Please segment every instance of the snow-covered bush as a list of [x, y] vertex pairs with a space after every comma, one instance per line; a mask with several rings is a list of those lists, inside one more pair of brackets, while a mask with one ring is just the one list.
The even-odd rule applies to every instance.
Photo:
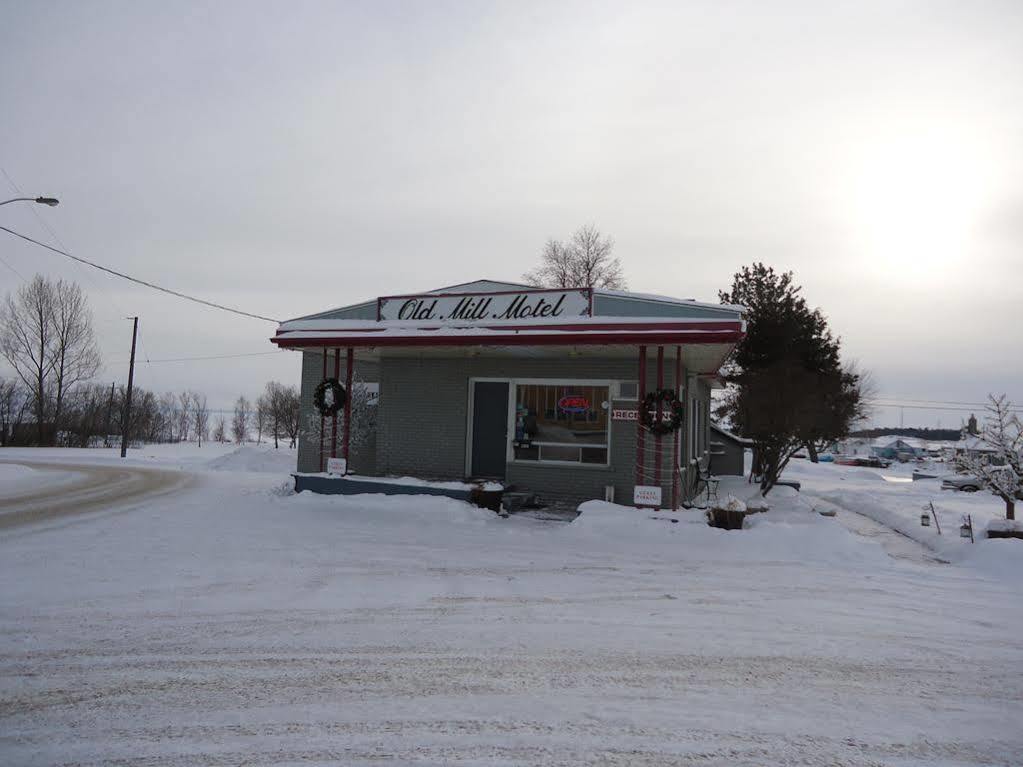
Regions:
[[999, 396], [989, 395], [989, 402], [984, 425], [978, 437], [979, 442], [991, 451], [987, 452], [965, 450], [955, 457], [956, 470], [975, 476], [983, 486], [1002, 499], [1006, 505], [1006, 519], [1013, 521], [1015, 500], [1023, 498], [1023, 469], [1020, 464], [1023, 451], [1023, 425], [1011, 402], [1004, 394]]
[[[351, 399], [351, 416], [352, 420], [349, 438], [350, 453], [354, 454], [369, 440], [376, 427], [376, 393], [364, 383], [356, 379], [353, 383], [349, 395]], [[332, 418], [321, 418], [320, 414], [314, 410], [307, 415], [303, 430], [303, 436], [318, 447], [322, 447], [325, 455], [329, 455], [333, 442]], [[340, 455], [344, 430], [345, 412], [342, 408], [338, 415], [337, 438], [338, 442], [337, 447]]]

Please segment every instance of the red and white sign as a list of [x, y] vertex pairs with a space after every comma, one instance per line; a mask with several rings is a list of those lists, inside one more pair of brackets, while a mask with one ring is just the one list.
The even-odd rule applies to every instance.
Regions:
[[343, 458], [331, 457], [327, 459], [327, 473], [331, 475], [338, 475], [342, 476], [347, 474], [347, 461]]
[[464, 326], [469, 325], [535, 323], [539, 320], [563, 320], [591, 316], [591, 293], [589, 289], [567, 290], [542, 290], [511, 292], [453, 294], [434, 294], [403, 296], [386, 296], [378, 299], [378, 318], [382, 321], [401, 321], [426, 322]]
[[[612, 409], [611, 413], [613, 421], [637, 421], [639, 416], [639, 411], [635, 409]], [[662, 410], [661, 421], [671, 421], [671, 413], [666, 410]]]
[[644, 486], [638, 485], [634, 487], [634, 505], [639, 506], [645, 506], [660, 507], [662, 500], [662, 489], [658, 486]]
[[579, 395], [565, 395], [559, 399], [558, 404], [559, 409], [568, 413], [583, 413], [589, 411], [590, 407], [589, 401], [586, 397]]

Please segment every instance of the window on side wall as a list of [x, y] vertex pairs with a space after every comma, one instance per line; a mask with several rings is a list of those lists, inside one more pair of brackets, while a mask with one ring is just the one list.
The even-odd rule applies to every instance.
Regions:
[[562, 383], [544, 384], [524, 383], [515, 385], [516, 397], [515, 426], [513, 436], [514, 460], [523, 461], [609, 465], [609, 386]]

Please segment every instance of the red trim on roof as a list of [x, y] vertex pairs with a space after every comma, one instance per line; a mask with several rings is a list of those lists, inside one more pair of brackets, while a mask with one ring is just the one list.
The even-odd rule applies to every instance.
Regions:
[[636, 331], [657, 330], [705, 330], [709, 331], [724, 330], [741, 330], [741, 321], [736, 320], [705, 322], [696, 322], [688, 320], [665, 321], [664, 320], [629, 323], [610, 321], [603, 322], [597, 321], [552, 324], [480, 325], [457, 326], [451, 325], [415, 325], [410, 323], [406, 326], [367, 324], [363, 327], [325, 328], [301, 328], [278, 330], [279, 335], [297, 332], [334, 333], [342, 334], [356, 332], [385, 332], [389, 330], [441, 330], [446, 328], [457, 327], [468, 332], [480, 329], [514, 332], [535, 330], [577, 332], [596, 330]]
[[357, 330], [358, 335], [344, 335], [316, 338], [295, 338], [284, 335], [270, 339], [281, 348], [306, 348], [339, 346], [369, 347], [473, 346], [526, 346], [668, 344], [708, 344], [737, 343], [744, 334], [738, 329], [699, 332], [687, 331], [659, 331], [625, 332], [619, 327], [616, 332], [562, 332], [538, 335], [511, 332], [476, 335], [419, 335], [407, 336], [369, 335]]

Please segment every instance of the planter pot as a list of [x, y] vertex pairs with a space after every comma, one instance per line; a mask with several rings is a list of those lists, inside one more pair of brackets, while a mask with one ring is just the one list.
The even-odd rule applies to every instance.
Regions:
[[497, 512], [501, 510], [501, 501], [504, 490], [487, 491], [475, 487], [470, 493], [470, 502], [482, 508]]
[[743, 529], [743, 522], [748, 512], [744, 511], [737, 511], [719, 508], [712, 508], [707, 511], [708, 523], [710, 526], [728, 530], [739, 530]]

